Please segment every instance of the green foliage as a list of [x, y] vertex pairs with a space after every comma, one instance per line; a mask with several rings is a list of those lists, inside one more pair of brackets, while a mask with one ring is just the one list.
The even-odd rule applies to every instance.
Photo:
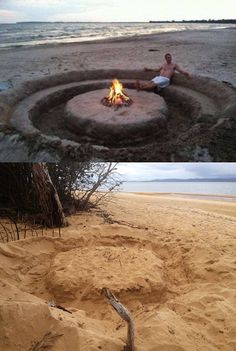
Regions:
[[[68, 214], [70, 214], [78, 210], [85, 210], [96, 205], [109, 197], [109, 194], [116, 190], [121, 183], [116, 172], [116, 164], [111, 163], [93, 162], [77, 162], [73, 163], [68, 163], [46, 164], [53, 184], [56, 189], [64, 211]], [[33, 176], [31, 163], [2, 163], [0, 166], [0, 215], [5, 216], [13, 213], [15, 218], [21, 218], [26, 215], [34, 220], [42, 213], [35, 185], [36, 181]]]
[[116, 164], [111, 163], [93, 162], [77, 162], [72, 163], [68, 163], [48, 164], [48, 170], [54, 185], [56, 188], [60, 199], [65, 210], [72, 212], [75, 210], [83, 210], [96, 205], [103, 200], [108, 198], [110, 193], [118, 189], [121, 182], [117, 173], [116, 172]]

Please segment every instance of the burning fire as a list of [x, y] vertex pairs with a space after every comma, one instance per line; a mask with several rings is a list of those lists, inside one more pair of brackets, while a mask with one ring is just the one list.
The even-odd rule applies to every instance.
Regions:
[[133, 103], [132, 99], [127, 96], [123, 91], [123, 86], [121, 82], [120, 83], [118, 79], [114, 79], [112, 82], [112, 86], [110, 88], [109, 96], [107, 97], [102, 98], [101, 102], [102, 102], [103, 105], [110, 107], [114, 106], [114, 107], [118, 108], [124, 106], [129, 106]]

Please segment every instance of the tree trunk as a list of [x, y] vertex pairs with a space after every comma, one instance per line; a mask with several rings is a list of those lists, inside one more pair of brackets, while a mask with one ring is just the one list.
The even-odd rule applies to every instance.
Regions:
[[48, 227], [52, 227], [56, 226], [59, 227], [66, 226], [67, 222], [63, 212], [62, 206], [58, 195], [49, 175], [46, 165], [41, 163], [35, 163], [32, 167], [32, 171], [34, 183], [37, 195], [41, 209], [43, 217], [44, 222]]

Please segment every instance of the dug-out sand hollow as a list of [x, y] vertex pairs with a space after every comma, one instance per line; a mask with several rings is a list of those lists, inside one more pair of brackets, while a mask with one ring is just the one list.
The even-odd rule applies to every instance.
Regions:
[[[139, 161], [203, 161], [220, 160], [224, 156], [217, 147], [217, 138], [231, 129], [229, 143], [233, 142], [236, 114], [236, 91], [234, 87], [226, 83], [217, 81], [211, 78], [195, 76], [190, 79], [176, 74], [170, 87], [166, 88], [158, 95], [152, 92], [136, 92], [134, 88], [136, 78], [146, 82], [153, 77], [153, 73], [142, 71], [104, 70], [83, 72], [71, 72], [24, 83], [17, 89], [6, 92], [0, 94], [0, 127], [3, 132], [14, 132], [28, 146], [30, 154], [45, 150], [54, 155], [56, 159], [67, 159], [76, 160], [89, 159]], [[124, 89], [129, 91], [129, 95], [133, 96], [134, 104], [128, 107], [123, 107], [116, 111], [111, 108], [102, 105], [100, 101], [108, 91], [111, 81], [116, 76], [124, 85]], [[234, 150], [230, 143], [231, 150], [232, 155]]]

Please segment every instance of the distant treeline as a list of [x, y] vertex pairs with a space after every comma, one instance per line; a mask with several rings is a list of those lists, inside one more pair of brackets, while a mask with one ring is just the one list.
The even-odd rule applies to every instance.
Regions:
[[[24, 21], [20, 22], [16, 22], [16, 24], [41, 24], [56, 23], [65, 23], [65, 22], [61, 21]], [[68, 23], [67, 21], [66, 24], [67, 23]]]
[[232, 24], [236, 24], [236, 19], [220, 19], [216, 20], [212, 19], [207, 20], [201, 19], [203, 20], [190, 20], [174, 21], [176, 20], [168, 21], [149, 21], [149, 23], [215, 23]]

